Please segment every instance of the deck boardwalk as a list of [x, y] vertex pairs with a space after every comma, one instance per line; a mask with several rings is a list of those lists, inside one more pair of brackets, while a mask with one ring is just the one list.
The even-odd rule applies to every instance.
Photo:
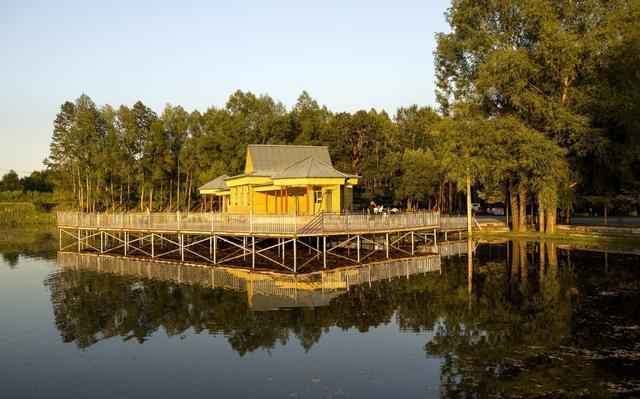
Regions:
[[[466, 217], [442, 216], [437, 212], [423, 211], [414, 213], [376, 214], [349, 213], [345, 214], [323, 213], [314, 215], [276, 214], [238, 214], [211, 212], [191, 213], [99, 213], [59, 212], [57, 218], [60, 235], [60, 251], [73, 247], [79, 251], [131, 255], [184, 261], [189, 259], [217, 264], [250, 264], [252, 268], [274, 265], [298, 273], [301, 269], [326, 268], [336, 262], [344, 264], [360, 264], [365, 261], [415, 255], [418, 241], [437, 243], [437, 232], [463, 231], [466, 227]], [[71, 237], [73, 242], [65, 244], [64, 239]]]

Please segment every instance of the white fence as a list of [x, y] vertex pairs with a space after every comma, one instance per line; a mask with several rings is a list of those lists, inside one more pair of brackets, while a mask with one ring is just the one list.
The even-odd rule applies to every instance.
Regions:
[[[76, 228], [117, 229], [142, 230], [169, 232], [179, 231], [186, 232], [236, 233], [245, 234], [295, 234], [308, 235], [330, 233], [361, 233], [439, 227], [442, 220], [447, 220], [449, 225], [453, 223], [451, 217], [441, 217], [438, 212], [423, 211], [412, 213], [386, 214], [344, 214], [322, 213], [312, 216], [288, 214], [237, 214], [213, 212], [209, 213], [88, 213], [74, 212], [57, 212], [57, 223], [59, 227]], [[466, 217], [463, 221], [455, 223], [466, 226]]]

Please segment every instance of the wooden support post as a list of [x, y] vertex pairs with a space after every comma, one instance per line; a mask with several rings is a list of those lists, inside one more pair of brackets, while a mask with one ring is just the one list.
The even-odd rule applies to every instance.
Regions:
[[217, 262], [217, 236], [214, 235], [213, 238], [213, 261], [215, 265]]
[[437, 244], [437, 229], [435, 229], [433, 230], [434, 236], [434, 246], [438, 245]]
[[255, 236], [252, 236], [252, 250], [251, 248], [252, 256], [252, 268], [255, 268]]
[[79, 228], [77, 231], [77, 246], [78, 252], [81, 252], [82, 248], [81, 247], [81, 231]]
[[212, 258], [213, 250], [213, 240], [212, 236], [210, 236], [209, 241], [209, 256], [210, 260]]
[[127, 256], [128, 250], [128, 234], [126, 231], [124, 234], [124, 255]]
[[185, 262], [184, 261], [184, 234], [180, 234], [179, 237], [179, 245], [180, 247], [181, 261]]
[[356, 235], [357, 247], [357, 263], [360, 263], [361, 260], [360, 255], [360, 250], [361, 242], [360, 235], [358, 235], [357, 237]]
[[62, 229], [59, 229], [59, 250], [62, 251]]
[[386, 233], [385, 236], [385, 245], [386, 257], [388, 260], [389, 256], [389, 233]]
[[327, 255], [326, 249], [327, 251], [326, 242], [326, 236], [323, 236], [323, 268], [325, 268], [327, 267], [326, 260], [326, 253]]
[[414, 235], [414, 231], [411, 231], [411, 255], [414, 255], [415, 251]]
[[246, 256], [247, 250], [246, 251], [247, 243], [247, 238], [245, 235], [243, 238], [243, 260], [246, 260]]
[[293, 263], [294, 273], [298, 272], [297, 271], [297, 239], [295, 236], [293, 239]]
[[100, 238], [100, 253], [102, 254], [104, 251], [104, 236], [103, 231], [101, 231], [99, 232]]

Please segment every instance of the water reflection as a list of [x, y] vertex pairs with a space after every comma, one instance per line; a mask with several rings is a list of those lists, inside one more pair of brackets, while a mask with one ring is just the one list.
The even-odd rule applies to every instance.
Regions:
[[0, 229], [0, 254], [4, 262], [8, 264], [10, 268], [14, 268], [18, 265], [20, 256], [35, 258], [49, 259], [55, 255], [55, 251], [57, 247], [57, 239], [54, 231], [43, 230], [39, 229]]
[[425, 334], [424, 352], [427, 357], [440, 360], [440, 394], [445, 397], [476, 396], [593, 396], [628, 395], [640, 391], [640, 381], [634, 372], [640, 360], [640, 279], [634, 269], [639, 257], [569, 250], [550, 243], [518, 241], [479, 246], [473, 258], [465, 256], [469, 247], [473, 251], [476, 244], [466, 240], [438, 251], [449, 256], [418, 258], [301, 276], [254, 273], [242, 270], [201, 268], [100, 257], [95, 255], [59, 254], [58, 262], [65, 267], [47, 279], [57, 326], [64, 340], [84, 349], [103, 339], [119, 336], [143, 342], [161, 328], [170, 336], [192, 332], [222, 335], [240, 356], [257, 349], [270, 349], [296, 341], [308, 351], [335, 327], [366, 332], [373, 327], [393, 323], [401, 330]]

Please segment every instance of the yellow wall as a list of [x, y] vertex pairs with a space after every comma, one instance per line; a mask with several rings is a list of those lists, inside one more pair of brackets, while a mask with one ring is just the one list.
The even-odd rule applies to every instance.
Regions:
[[[257, 192], [249, 185], [231, 187], [227, 208], [227, 212], [234, 213], [265, 213], [314, 214], [324, 211], [338, 213], [342, 211], [348, 211], [352, 202], [352, 189], [348, 186], [337, 185], [315, 186], [310, 185], [304, 186], [291, 187], [281, 190]], [[322, 202], [316, 202], [316, 196], [319, 190], [322, 194]], [[282, 196], [284, 192], [288, 194], [283, 202]]]

